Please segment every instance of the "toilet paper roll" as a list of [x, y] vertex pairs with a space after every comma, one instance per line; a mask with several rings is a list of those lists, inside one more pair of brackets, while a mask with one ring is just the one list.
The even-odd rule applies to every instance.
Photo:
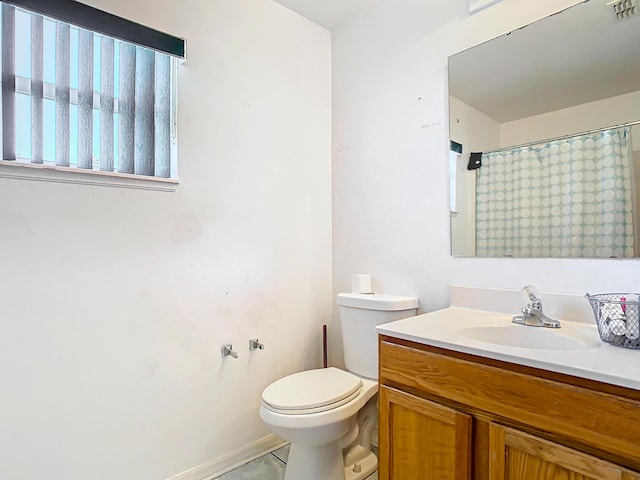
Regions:
[[615, 303], [606, 304], [606, 308], [600, 311], [601, 318], [602, 334], [603, 337], [607, 338], [611, 336], [626, 336], [626, 323], [625, 310], [622, 305], [622, 303]]
[[371, 274], [352, 274], [352, 293], [357, 294], [372, 294], [371, 285]]
[[625, 335], [627, 330], [626, 325], [624, 321], [620, 319], [609, 320], [611, 321], [608, 324], [608, 329], [610, 333], [617, 336], [621, 336]]

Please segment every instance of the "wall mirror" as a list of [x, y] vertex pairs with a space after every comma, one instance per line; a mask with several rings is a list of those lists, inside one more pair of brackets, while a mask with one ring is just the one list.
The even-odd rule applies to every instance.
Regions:
[[451, 152], [451, 227], [453, 256], [584, 258], [627, 258], [640, 256], [640, 26], [640, 9], [625, 11], [605, 0], [588, 0], [536, 22], [449, 57], [449, 100]]

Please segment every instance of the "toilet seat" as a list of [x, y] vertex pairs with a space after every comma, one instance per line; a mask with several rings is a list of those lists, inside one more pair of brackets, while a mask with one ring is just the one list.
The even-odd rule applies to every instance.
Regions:
[[351, 401], [358, 396], [363, 385], [360, 378], [348, 372], [332, 367], [322, 369], [309, 370], [290, 375], [275, 382], [265, 389], [262, 396], [264, 406], [272, 412], [289, 415], [299, 415], [323, 412], [339, 407]]
[[[278, 411], [270, 406], [262, 398], [260, 410], [260, 416], [276, 434], [280, 433], [281, 437], [291, 441], [290, 433], [319, 428], [324, 430], [338, 427], [341, 422], [349, 421], [350, 418], [354, 419], [358, 412], [378, 391], [378, 382], [362, 378], [362, 386], [357, 392], [354, 398], [338, 406], [332, 405], [321, 412], [297, 411]], [[290, 432], [285, 433], [283, 429]]]

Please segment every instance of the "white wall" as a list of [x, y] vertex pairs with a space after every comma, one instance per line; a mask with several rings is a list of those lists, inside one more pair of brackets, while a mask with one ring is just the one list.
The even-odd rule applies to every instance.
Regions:
[[457, 214], [452, 215], [451, 222], [452, 250], [453, 254], [471, 256], [476, 254], [475, 223], [475, 194], [477, 170], [469, 171], [467, 168], [470, 152], [482, 152], [497, 148], [500, 144], [500, 124], [491, 118], [453, 96], [449, 96], [449, 112], [450, 118], [449, 135], [451, 139], [463, 145], [463, 152], [458, 161], [456, 178]]
[[451, 120], [449, 128], [449, 134], [452, 140], [462, 144], [465, 153], [486, 151], [500, 147], [501, 124], [485, 114], [456, 98], [457, 97], [449, 96], [449, 113], [451, 116]]
[[[585, 131], [637, 121], [640, 108], [640, 91], [587, 103], [580, 105], [500, 124], [500, 146], [511, 146]], [[640, 125], [631, 126], [634, 150], [640, 150]]]
[[544, 0], [526, 3], [522, 0], [505, 0], [470, 17], [465, 12], [468, 2], [464, 0], [382, 0], [372, 3], [365, 13], [333, 34], [333, 196], [334, 291], [349, 289], [349, 275], [354, 272], [370, 272], [377, 277], [378, 287], [388, 293], [417, 294], [425, 311], [448, 306], [448, 284], [459, 284], [517, 289], [531, 282], [541, 290], [570, 292], [637, 291], [639, 260], [535, 259], [450, 258], [448, 200], [448, 131], [446, 64], [447, 56], [576, 3], [569, 0]]
[[[180, 68], [179, 145], [181, 183], [175, 194], [0, 179], [0, 278], [2, 331], [0, 346], [0, 479], [107, 480], [119, 479], [162, 480], [196, 466], [208, 464], [269, 434], [257, 415], [262, 388], [284, 374], [321, 365], [321, 324], [331, 321], [331, 174], [330, 155], [331, 39], [328, 31], [268, 0], [205, 0], [169, 1], [92, 0], [93, 5], [188, 39], [188, 61]], [[221, 361], [220, 346], [231, 342], [241, 357]], [[266, 350], [249, 354], [248, 339], [258, 336]]]
[[[635, 202], [634, 206], [635, 210], [635, 214], [634, 221], [636, 226], [640, 226], [640, 152], [640, 148], [634, 146], [634, 151], [632, 155], [634, 169], [633, 170], [634, 177], [633, 182], [635, 194]], [[636, 229], [635, 244], [636, 251], [640, 252], [640, 234]], [[640, 131], [635, 136], [636, 139], [640, 138]]]

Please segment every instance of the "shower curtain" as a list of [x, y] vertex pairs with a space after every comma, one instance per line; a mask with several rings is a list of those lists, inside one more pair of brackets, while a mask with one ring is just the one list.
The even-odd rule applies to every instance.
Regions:
[[483, 154], [483, 164], [477, 176], [476, 203], [476, 236], [477, 256], [496, 257], [634, 257], [634, 245], [632, 165], [629, 128], [614, 128], [544, 143]]

